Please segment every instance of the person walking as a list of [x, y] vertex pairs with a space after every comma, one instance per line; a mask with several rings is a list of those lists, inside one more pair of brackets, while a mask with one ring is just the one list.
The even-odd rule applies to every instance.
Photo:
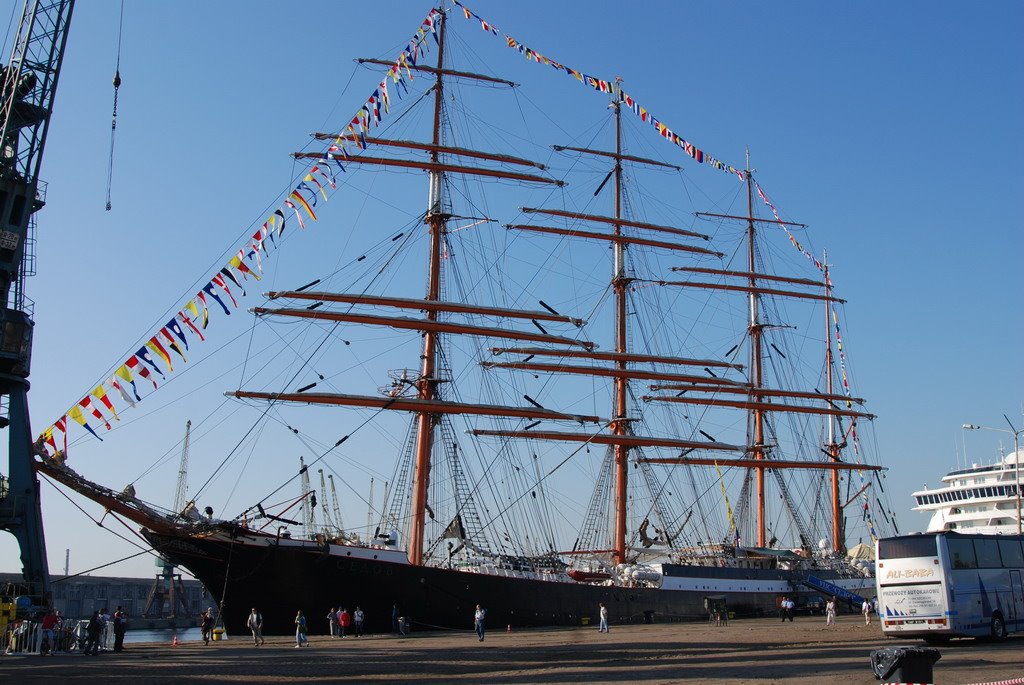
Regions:
[[102, 623], [99, 611], [95, 611], [87, 624], [87, 638], [85, 644], [84, 653], [88, 655], [97, 655], [99, 648], [99, 644], [102, 631]]
[[213, 614], [212, 607], [209, 607], [201, 616], [201, 634], [205, 645], [209, 645], [213, 628]]
[[127, 625], [127, 617], [121, 606], [118, 606], [113, 616], [114, 644], [113, 649], [116, 653], [123, 651], [123, 646]]
[[329, 631], [332, 638], [337, 637], [338, 629], [338, 615], [336, 609], [332, 606], [327, 616], [329, 624]]
[[356, 637], [362, 636], [363, 632], [363, 627], [365, 615], [359, 606], [357, 606], [353, 615], [354, 628]]
[[832, 596], [826, 604], [826, 625], [836, 626], [836, 597]]
[[609, 632], [608, 623], [608, 611], [606, 606], [601, 602], [599, 605], [599, 613], [600, 619], [599, 628], [599, 632]]
[[485, 637], [485, 627], [484, 622], [486, 614], [486, 609], [481, 608], [481, 605], [477, 604], [474, 615], [474, 625], [477, 636], [478, 634], [479, 641], [484, 641]]
[[396, 603], [393, 605], [391, 617], [392, 619], [392, 633], [399, 633], [399, 621], [400, 613]]
[[253, 607], [247, 621], [247, 625], [252, 632], [254, 642], [254, 646], [258, 647], [262, 645], [265, 641], [262, 635], [262, 617], [255, 607]]
[[298, 611], [294, 622], [296, 626], [296, 643], [295, 648], [298, 648], [309, 645], [307, 634], [307, 626], [306, 619], [301, 610]]
[[861, 610], [865, 620], [865, 625], [870, 625], [871, 619], [871, 603], [869, 600], [865, 599], [862, 604]]

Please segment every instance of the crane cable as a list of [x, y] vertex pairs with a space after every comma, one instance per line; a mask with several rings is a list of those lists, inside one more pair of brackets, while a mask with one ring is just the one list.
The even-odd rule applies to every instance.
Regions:
[[113, 83], [114, 90], [109, 159], [108, 164], [107, 192], [105, 210], [110, 211], [112, 207], [111, 196], [112, 175], [117, 114], [118, 90], [121, 84], [121, 79], [119, 69], [121, 52], [123, 21], [124, 0], [121, 0], [120, 12], [117, 53], [115, 72]]

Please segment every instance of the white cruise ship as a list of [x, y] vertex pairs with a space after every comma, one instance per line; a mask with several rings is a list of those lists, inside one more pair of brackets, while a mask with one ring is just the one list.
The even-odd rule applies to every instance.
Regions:
[[[1019, 516], [1016, 480], [1018, 474], [1017, 459], [1021, 460], [1021, 466], [1024, 470], [1024, 449], [1006, 456], [999, 462], [988, 465], [973, 465], [968, 468], [953, 471], [943, 477], [941, 487], [924, 489], [913, 493], [917, 505], [913, 510], [932, 513], [927, 532], [952, 530], [991, 534], [1017, 533]], [[1024, 484], [1024, 475], [1020, 483]]]

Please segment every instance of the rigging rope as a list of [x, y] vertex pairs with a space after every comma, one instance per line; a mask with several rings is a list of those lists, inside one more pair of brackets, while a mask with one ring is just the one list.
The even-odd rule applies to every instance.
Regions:
[[118, 91], [122, 81], [119, 70], [121, 52], [124, 5], [124, 0], [121, 0], [116, 65], [113, 81], [114, 93], [109, 156], [108, 163], [107, 192], [105, 209], [109, 212], [112, 208], [111, 196], [112, 176], [117, 115]]

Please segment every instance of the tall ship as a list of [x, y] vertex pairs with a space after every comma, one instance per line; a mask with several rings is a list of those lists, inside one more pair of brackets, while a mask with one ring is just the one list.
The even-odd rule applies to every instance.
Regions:
[[[692, 144], [634, 99], [621, 79], [598, 79], [532, 49], [457, 2], [430, 12], [396, 59], [359, 59], [384, 75], [355, 116], [335, 129], [313, 134], [311, 147], [293, 155], [303, 170], [236, 255], [153, 337], [38, 439], [38, 471], [134, 523], [158, 555], [195, 575], [210, 590], [229, 631], [242, 631], [250, 607], [259, 607], [269, 632], [291, 631], [294, 612], [360, 605], [376, 627], [397, 608], [415, 629], [467, 627], [478, 603], [496, 626], [579, 625], [595, 619], [601, 602], [616, 623], [706, 619], [709, 605], [724, 602], [737, 617], [775, 613], [780, 598], [836, 591], [871, 596], [875, 579], [869, 562], [851, 559], [847, 549], [893, 531], [882, 466], [871, 443], [871, 416], [853, 390], [840, 328], [844, 301], [836, 294], [827, 259], [806, 249], [808, 227], [782, 218], [749, 164], [733, 168]], [[113, 402], [154, 402], [164, 375], [203, 372], [171, 355], [202, 355], [214, 336], [240, 291], [267, 277], [285, 241], [318, 252], [309, 262], [322, 267], [288, 289], [270, 289], [251, 311], [253, 332], [240, 386], [225, 392], [233, 419], [246, 418], [234, 446], [206, 459], [214, 471], [180, 512], [148, 502], [143, 480], [111, 488], [88, 479], [88, 464], [68, 457], [68, 430], [102, 431]], [[567, 103], [531, 100], [527, 86], [455, 59], [480, 62], [478, 41], [531, 78], [564, 79]], [[346, 230], [344, 248], [331, 254], [306, 242], [332, 223]], [[687, 177], [713, 174], [720, 185], [704, 190]], [[367, 512], [366, 524], [352, 524], [355, 505]]]
[[973, 464], [968, 468], [956, 469], [943, 476], [939, 487], [927, 487], [913, 493], [916, 504], [914, 510], [931, 514], [926, 532], [954, 531], [987, 534], [1018, 534], [1020, 517], [1020, 498], [1017, 488], [1020, 476], [1019, 464], [1024, 457], [1021, 450], [1004, 455], [998, 462], [985, 465]]

